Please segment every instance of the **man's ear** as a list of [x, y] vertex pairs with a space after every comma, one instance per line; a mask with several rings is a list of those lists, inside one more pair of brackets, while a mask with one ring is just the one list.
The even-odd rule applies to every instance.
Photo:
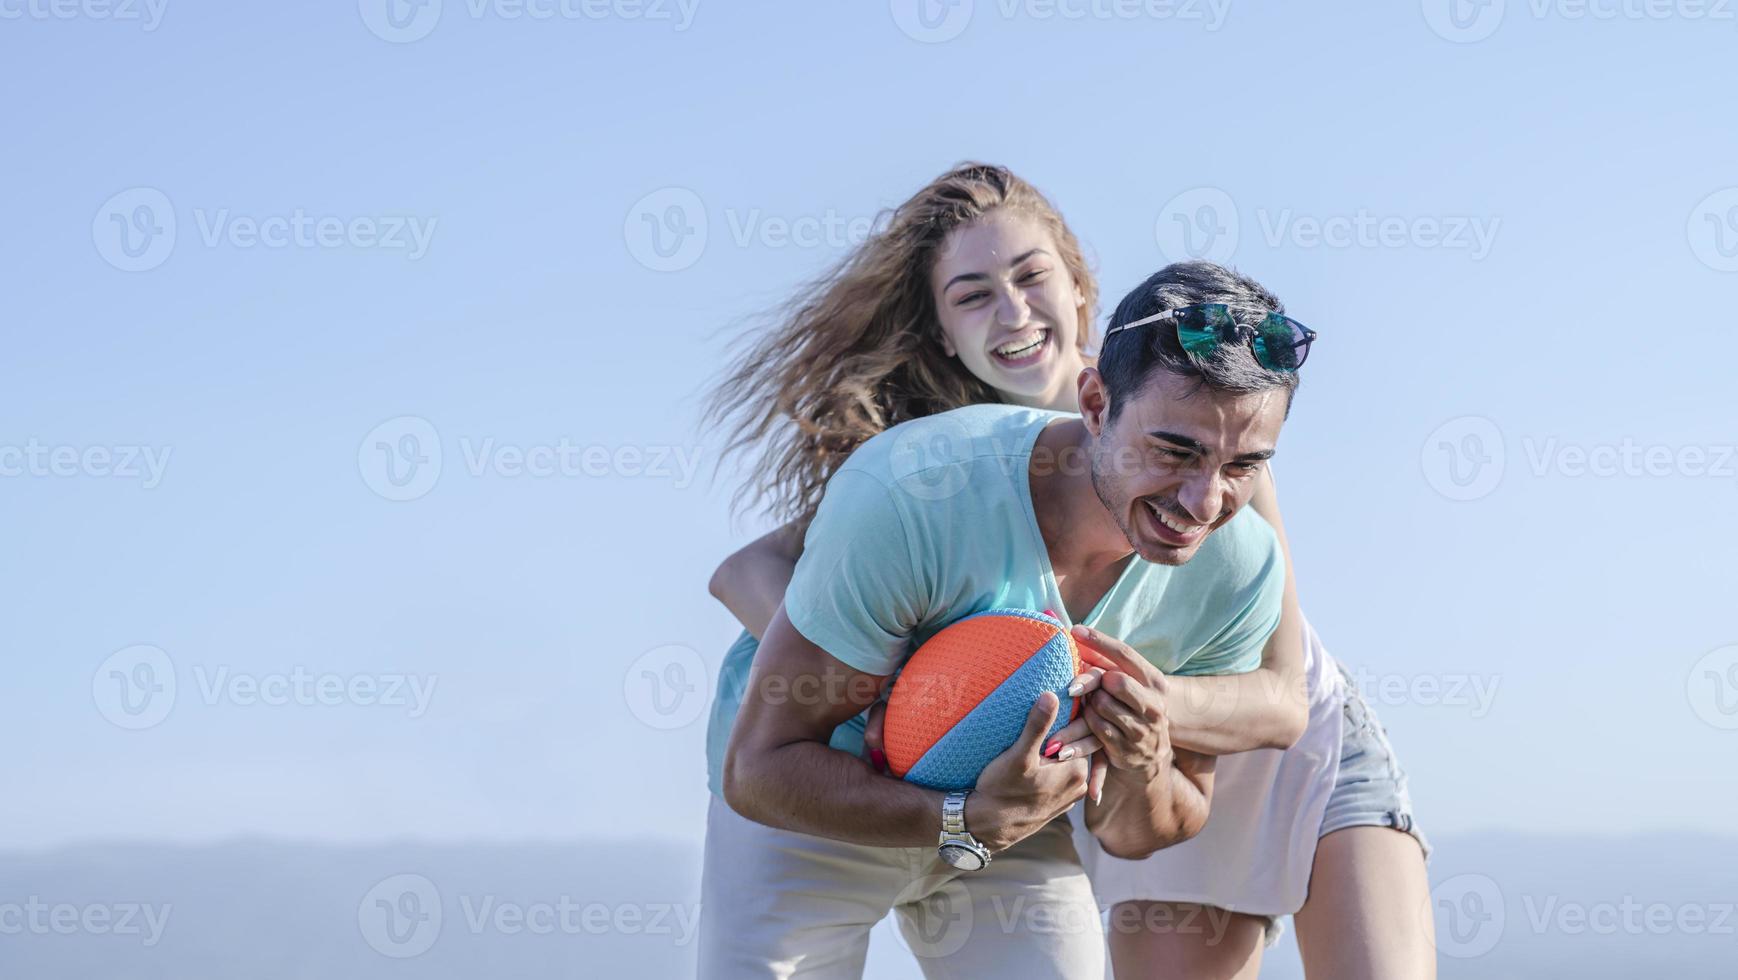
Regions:
[[1078, 379], [1078, 401], [1083, 421], [1094, 439], [1100, 438], [1108, 423], [1109, 395], [1101, 375], [1096, 368], [1088, 367], [1083, 370]]

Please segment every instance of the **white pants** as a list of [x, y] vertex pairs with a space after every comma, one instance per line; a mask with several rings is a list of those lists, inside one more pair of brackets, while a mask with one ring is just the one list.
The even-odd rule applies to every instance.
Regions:
[[1050, 977], [1101, 980], [1106, 975], [1104, 938], [1099, 911], [1077, 854], [1066, 815], [999, 855], [984, 870], [962, 873], [938, 859], [935, 848], [882, 848], [851, 844], [763, 826], [736, 814], [716, 795], [709, 802], [703, 876], [698, 975], [703, 980], [747, 978], [860, 978], [872, 928], [891, 911], [898, 914], [901, 933], [928, 978]]

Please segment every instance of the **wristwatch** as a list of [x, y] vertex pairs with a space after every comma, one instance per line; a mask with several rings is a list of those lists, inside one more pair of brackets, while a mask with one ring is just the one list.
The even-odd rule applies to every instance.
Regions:
[[944, 798], [942, 812], [942, 828], [938, 848], [939, 857], [952, 867], [966, 871], [980, 870], [990, 864], [991, 856], [989, 850], [967, 832], [964, 819], [965, 792], [950, 792]]

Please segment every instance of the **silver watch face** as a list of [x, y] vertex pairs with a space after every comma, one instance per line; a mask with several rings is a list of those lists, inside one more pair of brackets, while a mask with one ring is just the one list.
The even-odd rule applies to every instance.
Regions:
[[940, 846], [939, 851], [941, 858], [952, 867], [962, 870], [971, 871], [982, 869], [986, 863], [981, 855], [963, 844], [949, 843]]

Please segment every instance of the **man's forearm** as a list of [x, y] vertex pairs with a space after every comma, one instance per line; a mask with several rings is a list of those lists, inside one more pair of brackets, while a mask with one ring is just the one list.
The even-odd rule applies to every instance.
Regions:
[[868, 846], [895, 847], [933, 846], [940, 836], [943, 793], [879, 775], [860, 759], [814, 741], [800, 741], [759, 752], [757, 758], [732, 752], [726, 761], [724, 789], [727, 803], [740, 814], [764, 825]]
[[1172, 765], [1151, 779], [1136, 771], [1112, 769], [1108, 772], [1101, 803], [1087, 806], [1087, 827], [1111, 855], [1128, 859], [1141, 859], [1157, 851], [1193, 837], [1206, 822], [1209, 804], [1206, 790]]

